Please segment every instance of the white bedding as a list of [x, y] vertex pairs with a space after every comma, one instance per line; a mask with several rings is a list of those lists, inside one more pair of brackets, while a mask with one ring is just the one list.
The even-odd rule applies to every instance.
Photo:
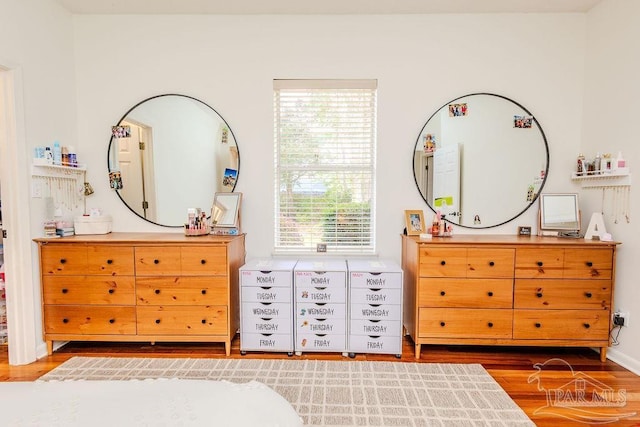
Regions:
[[111, 381], [92, 381], [8, 382], [0, 383], [0, 425], [5, 426], [75, 426], [147, 426], [151, 427], [206, 426], [268, 426], [274, 427], [302, 426], [302, 421], [293, 408], [283, 397], [264, 384], [254, 381], [244, 384], [239, 384], [221, 381], [174, 379], [149, 379], [145, 380]]

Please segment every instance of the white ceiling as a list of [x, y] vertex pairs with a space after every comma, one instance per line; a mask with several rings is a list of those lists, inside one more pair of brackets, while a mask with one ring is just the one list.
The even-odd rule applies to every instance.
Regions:
[[73, 14], [415, 14], [450, 13], [585, 13], [602, 0], [313, 0], [133, 0], [56, 0]]

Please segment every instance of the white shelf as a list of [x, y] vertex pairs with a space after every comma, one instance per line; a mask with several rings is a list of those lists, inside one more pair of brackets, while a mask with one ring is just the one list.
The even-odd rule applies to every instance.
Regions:
[[610, 173], [603, 173], [595, 175], [579, 174], [573, 171], [571, 178], [574, 182], [579, 182], [583, 188], [599, 188], [608, 187], [631, 186], [631, 175], [629, 172], [621, 173], [616, 173], [615, 171]]
[[75, 179], [75, 177], [82, 175], [86, 172], [86, 165], [79, 165], [76, 167], [48, 164], [32, 164], [32, 176], [52, 177], [63, 178], [71, 178]]

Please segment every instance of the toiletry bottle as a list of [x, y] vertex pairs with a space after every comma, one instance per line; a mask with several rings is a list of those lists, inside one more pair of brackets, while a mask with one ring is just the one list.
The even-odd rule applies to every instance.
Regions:
[[626, 166], [626, 162], [622, 155], [621, 150], [620, 152], [619, 150], [618, 155], [616, 162], [616, 169], [623, 168], [627, 167]]
[[435, 214], [432, 221], [432, 225], [431, 234], [434, 236], [438, 236], [439, 234], [439, 225], [438, 214]]
[[48, 146], [46, 147], [45, 148], [45, 155], [46, 163], [49, 164], [53, 164], [53, 154], [50, 147]]
[[601, 156], [599, 152], [598, 151], [594, 160], [594, 164], [595, 174], [600, 174], [601, 172], [601, 165], [602, 161]]
[[73, 167], [77, 167], [77, 159], [74, 147], [73, 146], [69, 146], [68, 149], [68, 160], [69, 166]]
[[440, 236], [444, 236], [446, 224], [444, 220], [444, 215], [438, 215], [439, 217], [439, 224], [438, 231], [439, 231], [438, 235]]
[[58, 141], [54, 141], [53, 152], [53, 164], [56, 165], [61, 165], [62, 163], [62, 156], [61, 147]]
[[61, 164], [64, 166], [69, 166], [69, 152], [67, 147], [66, 146], [62, 146], [61, 149]]
[[577, 168], [576, 170], [577, 174], [582, 174], [584, 171], [584, 166], [585, 156], [581, 153], [580, 153], [577, 158]]

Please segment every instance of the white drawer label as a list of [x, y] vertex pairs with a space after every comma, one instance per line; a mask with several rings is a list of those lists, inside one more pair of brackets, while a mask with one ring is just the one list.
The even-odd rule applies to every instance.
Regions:
[[361, 272], [351, 272], [349, 277], [351, 287], [383, 288], [384, 289], [390, 288], [397, 289], [401, 288], [402, 284], [402, 273], [378, 273], [380, 274]]
[[289, 288], [267, 287], [242, 287], [242, 302], [291, 302], [291, 291]]
[[383, 304], [379, 305], [361, 304], [352, 304], [351, 313], [351, 319], [369, 319], [392, 320], [399, 320], [402, 318], [401, 307], [400, 305]]
[[335, 335], [297, 334], [295, 349], [298, 351], [343, 351], [346, 349], [346, 335]]
[[292, 315], [292, 305], [289, 303], [272, 303], [242, 302], [242, 316], [246, 318], [254, 317], [265, 318], [286, 318], [291, 319]]
[[316, 319], [308, 318], [306, 319], [299, 319], [297, 326], [297, 333], [330, 334], [346, 334], [346, 319]]
[[355, 335], [380, 336], [402, 336], [401, 322], [397, 320], [385, 321], [375, 321], [362, 319], [351, 320], [350, 334]]
[[249, 350], [264, 351], [293, 351], [293, 340], [291, 334], [274, 334], [270, 335], [268, 334], [246, 333], [247, 334], [241, 334], [240, 341], [240, 347], [241, 351]]
[[337, 289], [318, 287], [298, 287], [296, 291], [296, 301], [301, 302], [326, 303], [346, 303], [346, 289]]
[[344, 272], [323, 272], [301, 271], [296, 271], [295, 278], [296, 286], [326, 287], [341, 287], [346, 288], [346, 276]]
[[379, 289], [375, 290], [367, 288], [351, 288], [351, 302], [354, 303], [379, 304], [401, 304], [401, 289]]
[[300, 318], [321, 318], [325, 319], [332, 318], [339, 318], [346, 319], [346, 309], [345, 304], [324, 304], [302, 303], [296, 303], [296, 316]]
[[381, 337], [359, 336], [355, 336], [351, 335], [349, 339], [349, 352], [381, 353], [388, 354], [402, 354], [402, 344], [401, 337]]
[[259, 333], [266, 334], [270, 333], [275, 334], [291, 334], [292, 330], [292, 323], [290, 318], [264, 318], [252, 316], [253, 317], [243, 317], [241, 320], [241, 331], [244, 333]]
[[292, 282], [292, 272], [288, 271], [272, 271], [246, 270], [241, 271], [241, 280], [242, 286], [267, 286], [286, 287], [290, 287]]

